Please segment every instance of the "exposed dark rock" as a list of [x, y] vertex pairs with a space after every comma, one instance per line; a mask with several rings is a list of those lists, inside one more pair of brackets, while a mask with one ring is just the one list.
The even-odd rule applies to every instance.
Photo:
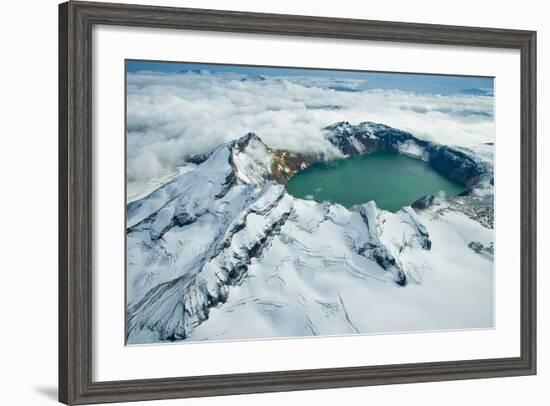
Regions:
[[[475, 194], [468, 194], [464, 196], [460, 195], [450, 199], [448, 199], [449, 208], [462, 213], [489, 229], [493, 229], [494, 225], [494, 207], [492, 195], [483, 195], [479, 196]], [[439, 212], [444, 212], [448, 209], [442, 208]]]
[[479, 182], [487, 170], [464, 152], [450, 147], [435, 144], [418, 139], [410, 133], [381, 124], [366, 122], [356, 125], [352, 125], [347, 122], [340, 122], [325, 128], [326, 138], [344, 154], [348, 156], [355, 156], [363, 154], [383, 151], [388, 152], [403, 153], [402, 146], [414, 146], [423, 151], [430, 166], [440, 174], [450, 179], [468, 186], [472, 186]]
[[227, 175], [227, 176], [224, 183], [223, 183], [221, 191], [214, 196], [217, 199], [221, 198], [226, 195], [229, 190], [234, 186], [237, 180], [236, 172], [232, 171]]
[[[356, 156], [365, 153], [369, 153], [382, 151], [389, 152], [399, 152], [399, 146], [404, 143], [412, 141], [422, 147], [428, 146], [428, 142], [417, 139], [410, 133], [381, 124], [369, 122], [362, 123], [358, 125], [352, 125], [347, 122], [342, 122], [329, 126], [324, 129], [327, 135], [327, 139], [334, 145], [344, 154], [348, 156]], [[357, 148], [358, 142], [362, 146], [361, 150]]]
[[464, 153], [446, 146], [431, 146], [429, 152], [429, 165], [438, 172], [452, 180], [471, 186], [479, 181], [484, 172], [483, 168], [474, 161], [474, 160]]
[[258, 141], [261, 143], [263, 143], [261, 139], [254, 132], [250, 132], [229, 144], [230, 146], [233, 145], [237, 146], [237, 147], [240, 152], [244, 151], [251, 141]]
[[475, 241], [471, 241], [468, 245], [468, 247], [474, 251], [479, 254], [483, 250], [484, 246], [479, 242]]
[[174, 215], [173, 222], [175, 226], [183, 227], [184, 226], [191, 224], [196, 221], [197, 217], [195, 215], [191, 215], [186, 212], [182, 211]]
[[309, 156], [302, 154], [293, 153], [288, 151], [275, 150], [273, 153], [273, 160], [271, 166], [271, 179], [283, 185], [287, 183], [290, 178], [298, 172], [310, 166], [311, 164], [320, 159], [313, 156]]
[[414, 202], [411, 206], [413, 208], [419, 210], [425, 209], [432, 205], [434, 201], [435, 197], [434, 195], [427, 195], [420, 198]]
[[205, 161], [210, 157], [213, 151], [213, 150], [206, 153], [189, 156], [185, 158], [185, 161], [190, 163], [197, 164], [197, 165], [204, 162]]

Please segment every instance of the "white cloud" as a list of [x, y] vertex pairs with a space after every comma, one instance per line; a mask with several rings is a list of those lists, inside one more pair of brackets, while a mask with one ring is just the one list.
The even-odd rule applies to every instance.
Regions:
[[419, 94], [392, 90], [378, 90], [356, 91], [366, 88], [366, 82], [353, 79], [336, 79], [324, 77], [256, 77], [227, 73], [165, 73], [142, 72], [128, 74], [127, 111], [128, 183], [136, 185], [170, 173], [183, 163], [185, 156], [205, 152], [219, 144], [237, 138], [250, 131], [256, 132], [266, 144], [272, 147], [304, 152], [330, 151], [332, 147], [322, 136], [321, 128], [343, 119], [352, 123], [367, 121], [379, 122], [411, 132], [420, 138], [471, 148], [487, 142], [494, 142], [495, 130], [493, 119], [493, 97], [459, 93], [452, 95]]

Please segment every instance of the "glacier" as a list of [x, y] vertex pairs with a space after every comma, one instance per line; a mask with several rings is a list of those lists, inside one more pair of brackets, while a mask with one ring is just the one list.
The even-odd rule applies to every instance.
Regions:
[[472, 150], [441, 145], [419, 139], [409, 133], [381, 124], [366, 122], [355, 125], [341, 121], [324, 129], [325, 138], [345, 157], [378, 151], [393, 151], [425, 160], [437, 171], [468, 186], [468, 193], [452, 198], [441, 195], [427, 196], [395, 213], [379, 209], [373, 200], [349, 209], [337, 204], [297, 199], [286, 193], [285, 183], [293, 174], [326, 157], [271, 149], [254, 132], [221, 145], [208, 153], [188, 158], [193, 165], [145, 196], [127, 204], [127, 289], [126, 332], [128, 344], [188, 341], [219, 340], [487, 328], [493, 327], [493, 170], [491, 157]]

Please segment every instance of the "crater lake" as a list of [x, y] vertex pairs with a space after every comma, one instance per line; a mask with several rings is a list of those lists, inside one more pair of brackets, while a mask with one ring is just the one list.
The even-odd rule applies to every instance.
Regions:
[[392, 152], [377, 152], [326, 162], [317, 163], [299, 172], [290, 179], [286, 186], [287, 191], [294, 197], [313, 200], [320, 202], [327, 201], [340, 204], [348, 208], [373, 200], [379, 208], [395, 212], [405, 206], [410, 205], [423, 196], [443, 191], [447, 196], [455, 196], [467, 189], [464, 185], [450, 180], [436, 172], [428, 163], [419, 159]]

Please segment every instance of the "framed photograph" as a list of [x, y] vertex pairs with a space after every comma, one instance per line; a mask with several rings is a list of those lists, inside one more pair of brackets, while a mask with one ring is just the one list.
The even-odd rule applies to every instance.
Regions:
[[59, 265], [59, 400], [68, 405], [525, 375], [536, 374], [536, 33], [531, 31], [434, 25], [70, 1], [59, 7]]

